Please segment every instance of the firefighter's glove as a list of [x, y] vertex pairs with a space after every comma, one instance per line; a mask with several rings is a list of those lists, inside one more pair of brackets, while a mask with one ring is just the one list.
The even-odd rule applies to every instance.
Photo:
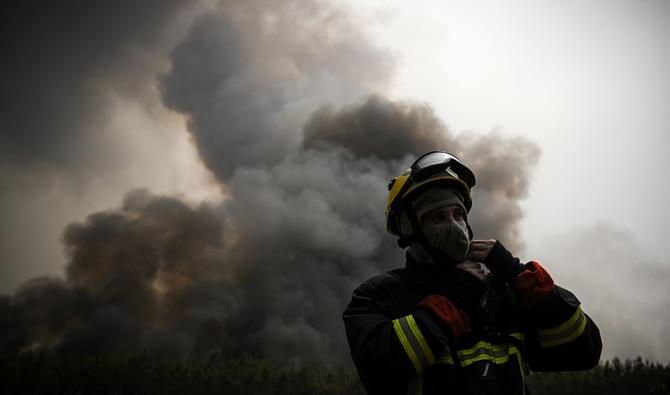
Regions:
[[454, 337], [458, 338], [469, 331], [470, 321], [475, 320], [478, 314], [479, 303], [487, 287], [483, 282], [473, 275], [461, 269], [451, 269], [447, 275], [444, 287], [439, 294], [434, 294], [427, 296], [418, 304], [432, 313], [432, 315], [440, 320], [444, 326], [450, 330]]
[[444, 288], [438, 294], [427, 297], [420, 304], [428, 307], [436, 313], [439, 317], [443, 319], [442, 314], [444, 309], [442, 304], [436, 302], [445, 298], [455, 307], [465, 312], [468, 316], [472, 318], [479, 306], [479, 303], [486, 289], [486, 285], [473, 275], [463, 270], [457, 269], [453, 269], [447, 274]]
[[484, 260], [483, 262], [491, 272], [495, 278], [507, 283], [511, 283], [516, 276], [524, 270], [524, 266], [520, 263], [519, 259], [513, 256], [499, 241], [495, 241], [495, 243]]

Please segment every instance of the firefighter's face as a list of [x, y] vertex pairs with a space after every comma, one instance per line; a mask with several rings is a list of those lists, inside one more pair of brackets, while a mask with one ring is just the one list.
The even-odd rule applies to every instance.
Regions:
[[422, 216], [421, 223], [424, 228], [443, 228], [448, 226], [453, 223], [454, 223], [464, 228], [466, 227], [466, 214], [464, 209], [458, 205], [449, 205], [431, 211]]
[[431, 245], [439, 249], [455, 262], [461, 262], [466, 258], [469, 248], [470, 242], [467, 227], [465, 210], [461, 205], [453, 204], [435, 209], [422, 216], [421, 221], [422, 230]]

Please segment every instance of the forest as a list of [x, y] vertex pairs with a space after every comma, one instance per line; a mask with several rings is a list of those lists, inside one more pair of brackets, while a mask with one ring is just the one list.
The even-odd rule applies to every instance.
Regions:
[[[39, 393], [44, 394], [214, 394], [249, 394], [272, 395], [295, 394], [365, 394], [354, 369], [349, 366], [334, 366], [303, 365], [281, 366], [268, 360], [250, 355], [230, 357], [218, 352], [196, 358], [177, 358], [150, 352], [135, 353], [77, 354], [60, 355], [43, 353], [2, 354], [0, 358], [0, 393], [7, 394]], [[638, 358], [622, 360], [616, 358], [602, 363], [593, 370], [582, 372], [534, 373], [529, 376], [529, 386], [532, 394], [569, 394], [573, 395], [588, 394], [670, 394], [670, 364], [655, 363]]]

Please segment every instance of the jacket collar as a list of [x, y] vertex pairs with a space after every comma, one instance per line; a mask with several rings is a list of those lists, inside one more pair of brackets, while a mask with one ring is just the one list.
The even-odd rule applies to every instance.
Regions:
[[406, 256], [406, 265], [409, 285], [416, 290], [425, 293], [425, 292], [432, 293], [440, 291], [444, 285], [447, 276], [452, 267], [442, 266], [431, 264], [424, 264], [416, 261], [407, 253]]

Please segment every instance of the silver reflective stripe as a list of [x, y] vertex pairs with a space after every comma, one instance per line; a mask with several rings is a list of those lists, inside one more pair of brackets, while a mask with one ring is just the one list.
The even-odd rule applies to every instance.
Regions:
[[426, 340], [422, 334], [412, 314], [391, 321], [395, 332], [402, 346], [415, 369], [417, 374], [421, 374], [425, 367], [435, 362], [435, 358]]
[[[517, 355], [521, 364], [522, 357], [519, 349], [513, 345], [508, 343], [500, 344], [494, 344], [484, 341], [480, 341], [472, 347], [468, 349], [460, 350], [457, 352], [462, 366], [467, 366], [478, 361], [491, 361], [496, 364], [502, 364], [507, 363], [510, 355]], [[448, 364], [454, 364], [449, 347], [445, 347], [441, 356], [437, 363]], [[521, 333], [514, 333], [510, 336], [523, 341], [524, 336]]]
[[402, 317], [399, 321], [401, 327], [414, 352], [422, 366], [425, 367], [429, 365], [433, 362], [426, 354], [420, 342], [416, 337], [413, 332], [408, 321], [407, 317]]
[[565, 322], [558, 327], [550, 329], [538, 330], [538, 338], [542, 347], [552, 347], [561, 345], [572, 341], [579, 337], [583, 332], [586, 326], [587, 320], [580, 307], [578, 307], [574, 314]]
[[486, 355], [491, 356], [495, 358], [502, 358], [509, 355], [508, 347], [502, 348], [499, 346], [494, 346], [489, 343], [485, 343], [475, 350], [459, 351], [459, 356], [463, 359], [474, 359], [482, 355]]
[[[481, 361], [488, 363], [492, 362], [497, 365], [502, 365], [508, 363], [512, 357], [516, 356], [515, 364], [518, 364], [520, 375], [522, 382], [523, 393], [525, 394], [526, 376], [526, 369], [523, 357], [520, 350], [511, 343], [495, 344], [483, 341], [479, 341], [473, 348], [458, 351], [461, 366], [465, 367]], [[448, 346], [444, 348], [441, 358], [435, 363], [453, 365], [454, 363]], [[526, 338], [522, 333], [516, 332], [509, 335], [522, 342]]]

